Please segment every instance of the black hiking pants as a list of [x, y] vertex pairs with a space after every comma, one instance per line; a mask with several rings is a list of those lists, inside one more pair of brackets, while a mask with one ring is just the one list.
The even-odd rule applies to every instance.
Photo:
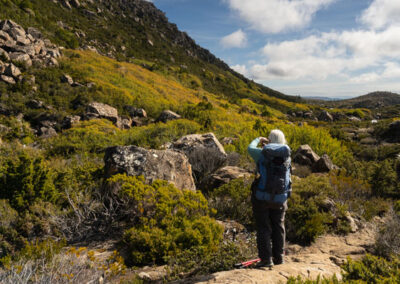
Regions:
[[272, 259], [275, 264], [282, 263], [284, 254], [285, 238], [285, 230], [284, 221], [287, 208], [287, 202], [281, 206], [273, 206], [264, 201], [257, 200], [255, 197], [256, 186], [259, 182], [255, 180], [252, 185], [252, 194], [251, 198], [253, 209], [253, 214], [256, 222], [257, 238], [257, 245], [259, 256], [262, 260], [270, 262]]
[[284, 254], [285, 237], [285, 233], [284, 220], [285, 216], [286, 208], [280, 209], [274, 209], [254, 210], [254, 215], [256, 223], [257, 235], [257, 245], [259, 256], [263, 261], [269, 261], [273, 260], [274, 264], [282, 263]]

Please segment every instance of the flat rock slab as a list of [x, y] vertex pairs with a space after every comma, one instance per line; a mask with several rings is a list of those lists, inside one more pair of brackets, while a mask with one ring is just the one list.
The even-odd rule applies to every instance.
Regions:
[[329, 278], [335, 275], [340, 279], [341, 277], [341, 270], [340, 265], [349, 257], [353, 259], [358, 259], [365, 255], [369, 247], [373, 246], [377, 230], [376, 226], [372, 223], [355, 233], [344, 236], [327, 235], [319, 238], [311, 247], [301, 247], [297, 245], [291, 245], [286, 249], [288, 253], [285, 257], [285, 264], [275, 266], [271, 269], [267, 268], [253, 269], [239, 269], [215, 273], [213, 274], [175, 282], [178, 283], [205, 283], [209, 284], [222, 283], [240, 284], [251, 283], [286, 283], [289, 277], [295, 277], [300, 276], [305, 279], [315, 279], [319, 276]]

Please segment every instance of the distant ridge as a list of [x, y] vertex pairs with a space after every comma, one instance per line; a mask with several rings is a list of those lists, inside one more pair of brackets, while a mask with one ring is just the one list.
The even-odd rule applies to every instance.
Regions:
[[371, 93], [354, 98], [336, 101], [326, 101], [329, 105], [338, 107], [347, 108], [366, 108], [371, 109], [390, 106], [400, 104], [400, 95], [396, 93], [381, 91], [377, 91]]
[[349, 99], [349, 97], [341, 97], [333, 98], [329, 97], [315, 96], [308, 96], [306, 97], [302, 97], [303, 99], [310, 100], [327, 101], [337, 101], [342, 100]]

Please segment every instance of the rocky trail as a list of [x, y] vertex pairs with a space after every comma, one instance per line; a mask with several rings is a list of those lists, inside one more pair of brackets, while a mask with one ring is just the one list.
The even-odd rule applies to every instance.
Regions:
[[285, 258], [285, 264], [275, 266], [271, 269], [267, 268], [251, 269], [238, 269], [216, 273], [191, 279], [176, 282], [177, 284], [196, 283], [229, 283], [233, 284], [238, 283], [242, 284], [247, 283], [286, 283], [289, 277], [295, 277], [300, 276], [304, 278], [316, 279], [318, 276], [323, 277], [330, 277], [335, 274], [339, 279], [341, 270], [340, 265], [349, 257], [353, 259], [358, 259], [365, 255], [374, 246], [377, 229], [382, 221], [378, 218], [372, 222], [367, 224], [357, 232], [344, 236], [327, 235], [320, 237], [311, 247], [303, 247], [296, 245], [288, 245]]

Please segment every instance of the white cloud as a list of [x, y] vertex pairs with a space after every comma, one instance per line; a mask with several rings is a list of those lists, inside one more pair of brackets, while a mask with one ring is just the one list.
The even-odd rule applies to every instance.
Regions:
[[249, 75], [248, 74], [248, 71], [246, 66], [244, 65], [235, 65], [230, 67], [232, 68], [232, 69], [237, 72], [245, 76]]
[[288, 30], [292, 30], [302, 28], [308, 25], [311, 21], [314, 14], [319, 10], [334, 2], [335, 0], [244, 0], [223, 0], [228, 3], [230, 8], [238, 13], [241, 18], [250, 24], [252, 28], [265, 33], [277, 33]]
[[235, 32], [222, 38], [220, 42], [223, 47], [226, 48], [242, 48], [246, 46], [247, 42], [247, 37], [245, 33], [240, 29]]
[[[248, 67], [250, 76], [258, 80], [262, 80], [278, 78], [287, 79], [317, 79], [322, 80], [332, 75], [345, 74], [349, 74], [354, 71], [362, 71], [363, 69], [383, 67], [388, 68], [384, 64], [393, 60], [400, 58], [400, 27], [394, 26], [382, 31], [373, 31], [359, 30], [351, 31], [323, 33], [319, 35], [313, 35], [299, 40], [285, 41], [278, 43], [269, 43], [262, 48], [262, 53], [265, 57], [264, 64], [258, 63]], [[360, 79], [364, 80], [371, 79], [371, 74]]]
[[386, 27], [390, 25], [396, 24], [400, 24], [400, 1], [396, 0], [374, 0], [371, 4], [368, 9], [363, 12], [360, 19], [363, 23], [374, 29], [378, 29]]

